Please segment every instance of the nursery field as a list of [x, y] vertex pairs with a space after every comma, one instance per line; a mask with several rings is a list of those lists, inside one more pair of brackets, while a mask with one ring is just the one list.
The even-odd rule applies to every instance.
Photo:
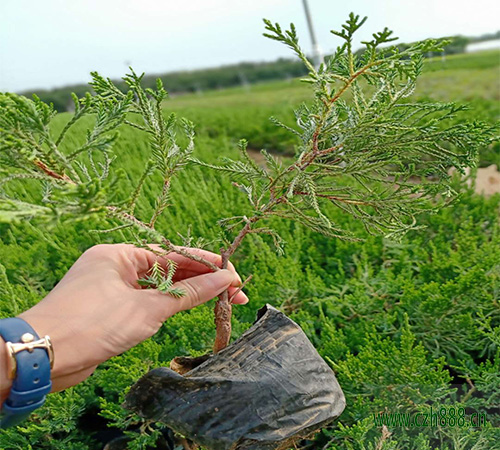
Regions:
[[[334, 371], [347, 398], [347, 407], [337, 422], [297, 446], [303, 450], [431, 450], [479, 450], [500, 449], [500, 195], [481, 197], [456, 179], [454, 187], [462, 193], [451, 207], [419, 219], [426, 228], [408, 233], [400, 243], [367, 234], [361, 224], [339, 210], [332, 213], [333, 220], [365, 237], [363, 242], [349, 242], [326, 238], [291, 222], [277, 221], [273, 227], [286, 240], [285, 256], [277, 256], [265, 236], [249, 237], [232, 261], [242, 275], [254, 274], [246, 290], [251, 302], [234, 308], [233, 338], [237, 337], [254, 322], [256, 311], [267, 302], [281, 309], [299, 324]], [[100, 450], [112, 437], [128, 433], [132, 438], [130, 449], [144, 449], [164, 431], [158, 423], [142, 429], [152, 435], [139, 433], [139, 423], [120, 406], [129, 387], [151, 368], [167, 365], [174, 356], [184, 355], [199, 356], [211, 351], [214, 335], [213, 302], [170, 318], [154, 337], [101, 365], [90, 378], [78, 386], [48, 397], [47, 403], [19, 428], [0, 431], [0, 449]], [[284, 156], [293, 153], [294, 137], [268, 120], [273, 115], [292, 127], [294, 107], [311, 97], [307, 86], [294, 80], [175, 97], [165, 102], [165, 112], [174, 111], [197, 124], [196, 157], [214, 163], [222, 156], [238, 157], [236, 142], [245, 137], [253, 150], [264, 148]], [[34, 223], [0, 224], [0, 317], [14, 316], [38, 302], [58, 281], [84, 250], [97, 243], [121, 242], [129, 236], [121, 233], [99, 234], [91, 232], [106, 225], [93, 219], [49, 226]], [[441, 57], [428, 62], [412, 101], [430, 100], [467, 102], [472, 108], [455, 121], [481, 119], [493, 123], [500, 119], [500, 51]], [[180, 174], [173, 184], [171, 205], [155, 226], [168, 236], [170, 228], [183, 235], [203, 236], [215, 251], [219, 217], [247, 214], [249, 207], [245, 197], [225, 176], [201, 167]], [[138, 179], [148, 146], [140, 131], [123, 127], [115, 151], [121, 154], [117, 161], [129, 179]], [[412, 426], [403, 422], [378, 423], [373, 416], [382, 412], [399, 419], [432, 412], [458, 418], [430, 423], [426, 426]], [[157, 192], [152, 181], [145, 186], [146, 195], [138, 210], [139, 218], [152, 209]], [[480, 165], [500, 164], [499, 142], [480, 152]], [[28, 199], [41, 194], [30, 184], [24, 184], [23, 196]], [[65, 140], [68, 147], [85, 139], [77, 130]], [[468, 421], [475, 412], [485, 419], [477, 425]], [[62, 113], [56, 125], [62, 128], [70, 116]]]
[[[199, 131], [211, 137], [222, 135], [238, 138], [243, 135], [249, 142], [249, 147], [257, 149], [263, 148], [280, 153], [293, 152], [294, 138], [285, 130], [279, 129], [267, 119], [272, 115], [289, 125], [294, 125], [293, 109], [301, 102], [310, 99], [310, 88], [298, 79], [292, 79], [287, 81], [281, 81], [176, 97], [168, 103], [167, 109], [186, 116], [197, 123]], [[432, 100], [436, 101], [465, 103], [470, 106], [470, 111], [463, 114], [458, 120], [483, 120], [493, 122], [500, 118], [500, 51], [489, 51], [472, 54], [463, 54], [448, 56], [444, 59], [436, 58], [427, 61], [412, 100], [423, 101]], [[481, 156], [481, 165], [496, 163], [500, 168], [500, 152], [498, 146], [492, 151], [485, 151]]]

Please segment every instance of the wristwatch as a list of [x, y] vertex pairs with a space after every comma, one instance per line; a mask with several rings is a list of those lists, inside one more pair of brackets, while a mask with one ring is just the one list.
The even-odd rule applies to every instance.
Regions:
[[54, 361], [54, 352], [49, 336], [45, 336], [41, 339], [30, 325], [22, 318], [12, 318], [0, 319], [0, 335], [6, 343], [8, 358], [8, 377], [13, 380], [9, 396], [2, 405], [0, 412], [0, 428], [5, 428], [16, 425], [28, 417], [32, 411], [44, 404], [46, 396], [50, 391], [52, 386], [51, 377], [51, 371]]

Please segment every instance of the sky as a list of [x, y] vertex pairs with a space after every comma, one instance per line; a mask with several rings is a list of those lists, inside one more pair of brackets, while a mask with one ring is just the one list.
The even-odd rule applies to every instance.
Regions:
[[[308, 51], [311, 45], [301, 0], [31, 0], [0, 0], [0, 91], [18, 91], [43, 89], [88, 82], [90, 71], [96, 70], [107, 77], [120, 78], [131, 64], [137, 72], [156, 74], [179, 70], [210, 67], [246, 61], [270, 61], [280, 57], [291, 57], [290, 51], [283, 45], [263, 37], [262, 17], [284, 24], [295, 23], [303, 47]], [[500, 2], [493, 0], [335, 0], [308, 0], [320, 46], [326, 53], [339, 45], [340, 40], [328, 31], [338, 29], [351, 11], [369, 18], [359, 33], [359, 41], [369, 38], [373, 32], [389, 27], [403, 41], [407, 41], [458, 34], [477, 35], [496, 32], [500, 27]]]

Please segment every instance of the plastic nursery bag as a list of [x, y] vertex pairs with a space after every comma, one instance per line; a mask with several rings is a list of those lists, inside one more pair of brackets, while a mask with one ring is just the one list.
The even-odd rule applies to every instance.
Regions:
[[142, 377], [128, 392], [124, 406], [145, 418], [162, 422], [208, 450], [276, 450], [287, 449], [298, 440], [312, 434], [338, 417], [345, 408], [345, 398], [332, 370], [321, 357], [298, 325], [274, 307], [267, 305], [259, 311], [256, 323], [236, 341], [217, 354], [206, 358], [204, 362], [182, 376], [168, 368], [157, 368]]

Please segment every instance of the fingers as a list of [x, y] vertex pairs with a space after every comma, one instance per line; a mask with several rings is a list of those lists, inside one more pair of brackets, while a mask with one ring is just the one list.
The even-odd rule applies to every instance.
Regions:
[[[173, 261], [177, 264], [178, 270], [184, 270], [199, 274], [211, 272], [211, 269], [204, 264], [174, 252], [170, 252], [166, 258]], [[199, 248], [179, 247], [189, 253], [199, 257], [219, 267], [222, 265], [222, 260], [220, 255]], [[156, 255], [144, 249], [138, 249], [150, 254], [148, 256], [151, 266], [158, 258]], [[149, 247], [156, 251], [165, 252], [158, 244], [149, 244]], [[234, 265], [229, 261], [227, 269], [233, 272], [236, 272]], [[163, 258], [159, 258], [160, 263]]]
[[[173, 298], [167, 294], [163, 294], [157, 291], [147, 290], [140, 291], [142, 295], [147, 296], [157, 303], [158, 307], [167, 312], [167, 317], [179, 312], [193, 308], [208, 301], [217, 296], [233, 284], [239, 284], [238, 280], [233, 272], [224, 269], [219, 271], [200, 275], [174, 283], [173, 288], [180, 289], [185, 293], [181, 298]], [[241, 304], [248, 302], [246, 296], [238, 296], [238, 302]]]
[[[185, 282], [189, 286], [198, 282], [192, 280], [203, 274], [211, 274], [211, 269], [204, 264], [179, 254], [173, 252], [168, 254], [168, 259], [175, 261], [177, 264], [177, 269], [174, 276], [174, 282], [179, 283]], [[129, 258], [136, 269], [137, 273], [137, 278], [133, 278], [133, 286], [137, 288], [135, 281], [138, 277], [142, 276], [148, 271], [155, 261], [166, 264], [164, 259], [145, 249], [136, 247], [132, 245], [120, 245], [120, 249], [124, 250], [129, 253]], [[195, 248], [182, 247], [185, 251], [203, 258], [220, 267], [221, 263], [221, 256], [211, 252]], [[227, 270], [232, 273], [234, 278], [230, 283], [233, 287], [229, 287], [229, 297], [233, 296], [240, 285], [242, 281], [233, 264], [229, 262]], [[246, 304], [249, 298], [241, 291], [234, 296], [232, 302], [235, 304]], [[152, 249], [158, 251], [164, 251], [159, 245], [153, 244], [148, 244]], [[218, 293], [211, 296], [197, 304], [203, 303], [218, 295]]]
[[[198, 274], [207, 273], [212, 270], [204, 264], [177, 253], [171, 252], [165, 255], [165, 257], [160, 257], [151, 251], [137, 247], [132, 244], [102, 244], [93, 247], [85, 252], [94, 256], [107, 257], [115, 261], [119, 261], [122, 267], [125, 258], [130, 265], [130, 262], [138, 274], [145, 274], [157, 260], [161, 263], [166, 259], [174, 261], [177, 265], [179, 270], [184, 270]], [[197, 256], [221, 268], [221, 256], [209, 251], [196, 248], [180, 247], [187, 252]], [[166, 253], [158, 244], [149, 244], [150, 248], [158, 252]], [[236, 273], [234, 265], [229, 261], [227, 269]]]
[[228, 270], [221, 270], [217, 272], [205, 274], [183, 280], [174, 284], [174, 287], [181, 289], [185, 292], [184, 296], [177, 300], [178, 311], [181, 311], [192, 308], [206, 302], [220, 294], [232, 284], [237, 284], [239, 283], [234, 273]]

